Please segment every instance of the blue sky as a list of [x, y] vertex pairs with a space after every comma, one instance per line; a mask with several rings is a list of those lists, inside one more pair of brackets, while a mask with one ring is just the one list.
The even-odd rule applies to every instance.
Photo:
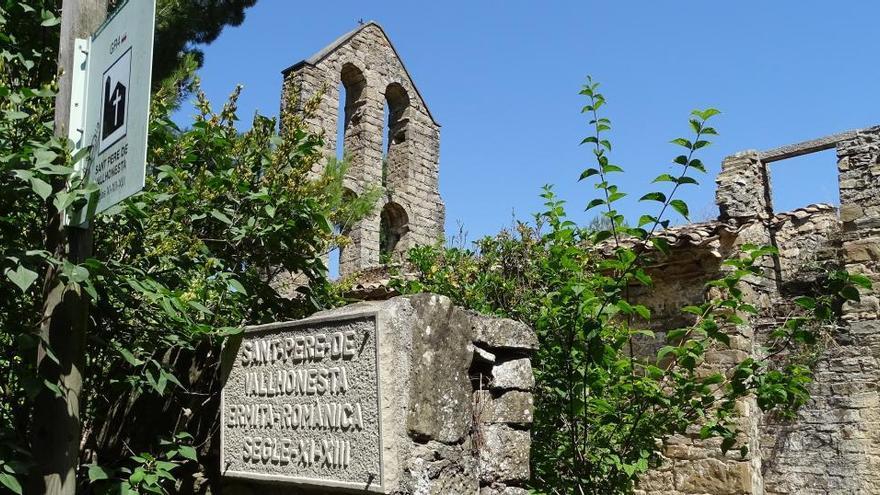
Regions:
[[[511, 224], [512, 215], [527, 217], [541, 209], [540, 187], [550, 182], [567, 204], [574, 219], [586, 223], [595, 213], [582, 211], [596, 191], [576, 179], [590, 158], [589, 149], [578, 144], [588, 131], [579, 90], [588, 73], [601, 83], [609, 104], [603, 110], [613, 123], [611, 160], [628, 170], [618, 181], [628, 195], [620, 208], [632, 221], [648, 209], [634, 200], [651, 189], [652, 177], [672, 169], [671, 160], [679, 152], [668, 140], [688, 134], [687, 116], [693, 108], [715, 107], [724, 112], [713, 122], [721, 134], [702, 156], [709, 169], [700, 186], [683, 194], [696, 221], [714, 217], [714, 179], [723, 157], [742, 149], [765, 149], [880, 123], [879, 2], [802, 0], [713, 2], [475, 1], [414, 2], [347, 0], [324, 2], [260, 0], [239, 27], [225, 29], [217, 41], [205, 48], [205, 65], [200, 73], [205, 91], [217, 107], [239, 82], [245, 86], [238, 107], [245, 123], [254, 112], [277, 114], [282, 69], [312, 54], [355, 26], [360, 18], [383, 24], [437, 120], [441, 123], [441, 192], [447, 204], [447, 234], [455, 234], [461, 221], [471, 240]], [[837, 202], [835, 157], [833, 151], [772, 164], [775, 208], [780, 212], [813, 202]], [[183, 124], [191, 110], [185, 107], [176, 118]]]

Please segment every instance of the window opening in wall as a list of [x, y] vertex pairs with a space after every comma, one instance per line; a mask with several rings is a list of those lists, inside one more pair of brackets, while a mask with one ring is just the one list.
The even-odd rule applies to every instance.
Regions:
[[770, 196], [774, 213], [782, 213], [813, 204], [824, 203], [839, 207], [840, 203], [836, 149], [825, 150], [772, 162], [766, 164], [770, 182]]
[[409, 106], [409, 98], [404, 88], [398, 83], [392, 83], [385, 88], [385, 98], [383, 118], [383, 185], [387, 184], [389, 177], [392, 183], [402, 178], [405, 174], [405, 157], [404, 148], [398, 146], [405, 142], [408, 122], [407, 115], [407, 110]]
[[392, 202], [385, 205], [381, 213], [380, 220], [380, 258], [383, 263], [391, 262], [393, 256], [401, 249], [400, 241], [409, 230], [408, 223], [408, 217], [402, 206]]
[[340, 81], [338, 89], [338, 108], [336, 144], [336, 159], [340, 161], [344, 159], [344, 152], [345, 130], [346, 124], [345, 119], [346, 97], [346, 93], [345, 85]]
[[350, 139], [354, 137], [362, 117], [363, 95], [366, 85], [366, 81], [361, 71], [352, 64], [345, 64], [340, 72], [339, 100], [336, 155], [337, 159], [342, 160], [346, 155], [358, 151], [354, 149], [346, 149], [346, 145], [351, 143]]
[[328, 267], [328, 276], [330, 280], [337, 280], [340, 276], [340, 268], [341, 252], [341, 248], [335, 247], [329, 252]]
[[382, 173], [381, 178], [383, 187], [387, 186], [388, 163], [389, 139], [389, 108], [387, 100], [383, 103], [383, 115], [382, 122], [383, 120], [382, 141]]
[[[335, 246], [328, 254], [328, 276], [330, 280], [338, 280], [342, 274], [341, 271], [342, 261], [345, 247]], [[343, 231], [341, 225], [335, 224], [333, 228], [335, 235], [340, 235]]]

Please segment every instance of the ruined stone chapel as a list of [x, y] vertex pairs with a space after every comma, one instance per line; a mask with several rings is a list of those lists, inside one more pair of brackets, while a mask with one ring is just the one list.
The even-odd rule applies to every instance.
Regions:
[[[349, 165], [344, 182], [349, 194], [358, 195], [371, 188], [381, 187], [384, 192], [374, 213], [359, 222], [346, 232], [352, 241], [339, 252], [339, 272], [342, 276], [379, 265], [381, 260], [393, 259], [417, 244], [432, 244], [442, 237], [445, 219], [445, 206], [439, 194], [439, 125], [435, 120], [393, 45], [380, 25], [368, 22], [345, 34], [317, 53], [283, 71], [282, 106], [292, 102], [302, 103], [319, 92], [324, 91], [319, 107], [309, 123], [316, 131], [324, 131], [325, 155], [330, 159], [344, 153]], [[342, 142], [338, 142], [336, 130], [341, 127]]]

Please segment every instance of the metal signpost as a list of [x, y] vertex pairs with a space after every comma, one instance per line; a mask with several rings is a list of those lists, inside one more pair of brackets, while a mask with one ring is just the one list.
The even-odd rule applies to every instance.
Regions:
[[84, 208], [69, 213], [67, 220], [68, 225], [82, 225], [95, 215], [143, 189], [145, 179], [148, 123], [155, 10], [155, 0], [126, 0], [89, 39], [77, 39], [72, 87], [69, 137], [75, 144], [74, 153], [90, 146], [88, 154], [77, 166], [88, 182], [96, 184], [98, 191]]

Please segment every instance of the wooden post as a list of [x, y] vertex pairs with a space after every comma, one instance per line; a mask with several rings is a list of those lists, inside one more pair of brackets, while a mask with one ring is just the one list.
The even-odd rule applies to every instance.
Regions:
[[[80, 413], [80, 403], [85, 362], [85, 338], [88, 321], [89, 299], [84, 292], [67, 291], [56, 270], [50, 269], [46, 275], [43, 287], [43, 316], [39, 330], [41, 341], [36, 358], [37, 367], [41, 378], [58, 385], [62, 391], [62, 398], [46, 388], [35, 398], [31, 446], [36, 464], [36, 470], [26, 486], [29, 494], [74, 495], [76, 491], [76, 470], [78, 466], [82, 427]], [[63, 0], [58, 64], [60, 75], [55, 111], [55, 134], [67, 139], [71, 96], [71, 78], [75, 39], [89, 37], [106, 18], [109, 0]], [[49, 203], [46, 249], [54, 253], [56, 257], [79, 263], [92, 255], [92, 233], [90, 227], [85, 229], [65, 227], [62, 222], [61, 214]], [[62, 181], [52, 185], [56, 192], [66, 187]], [[58, 359], [57, 364], [47, 353], [46, 345]]]

